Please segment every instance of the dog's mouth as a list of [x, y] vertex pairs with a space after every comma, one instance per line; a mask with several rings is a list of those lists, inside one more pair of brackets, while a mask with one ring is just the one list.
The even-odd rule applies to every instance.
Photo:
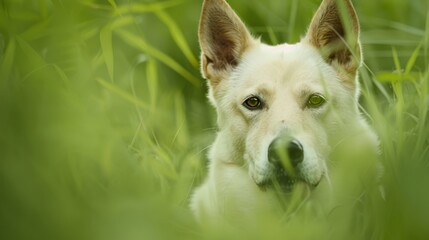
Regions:
[[273, 189], [276, 191], [284, 193], [290, 193], [294, 190], [297, 185], [303, 185], [307, 187], [311, 190], [317, 187], [319, 183], [319, 182], [315, 183], [311, 183], [307, 181], [301, 177], [296, 175], [297, 174], [290, 174], [284, 169], [276, 169], [272, 175], [273, 176], [269, 178], [265, 181], [257, 185], [261, 188], [261, 190]]
[[294, 176], [288, 175], [286, 171], [281, 169], [281, 173], [277, 173], [272, 179], [270, 179], [272, 185], [274, 189], [279, 190], [282, 192], [287, 193], [292, 192], [296, 186], [297, 185], [304, 185], [310, 189], [311, 190], [317, 187], [317, 186], [319, 182], [315, 183], [311, 183], [302, 178], [298, 176]]
[[302, 183], [306, 183], [305, 181], [300, 178], [288, 175], [285, 170], [281, 170], [281, 172], [277, 174], [268, 181], [272, 182], [270, 183], [274, 189], [279, 190], [282, 192], [290, 192], [294, 189], [295, 185], [302, 182]]

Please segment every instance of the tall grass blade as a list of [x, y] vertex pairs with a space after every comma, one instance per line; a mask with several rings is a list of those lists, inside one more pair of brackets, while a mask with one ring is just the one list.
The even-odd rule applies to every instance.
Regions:
[[407, 75], [409, 75], [416, 62], [416, 61], [419, 56], [420, 50], [423, 44], [423, 42], [421, 42], [415, 49], [409, 59], [406, 66], [404, 74]]
[[267, 27], [267, 30], [270, 41], [271, 44], [275, 45], [279, 44], [279, 42], [272, 27]]
[[193, 67], [198, 68], [199, 63], [197, 59], [194, 55], [185, 38], [183, 34], [178, 26], [175, 22], [165, 11], [161, 10], [157, 11], [156, 10], [156, 14], [161, 20], [168, 28], [174, 40], [187, 59], [191, 64]]
[[120, 15], [131, 13], [138, 13], [155, 12], [160, 10], [169, 8], [177, 6], [183, 3], [185, 1], [178, 0], [175, 0], [171, 1], [167, 1], [155, 3], [132, 3], [118, 7], [117, 13]]
[[187, 147], [189, 143], [189, 137], [187, 123], [188, 122], [186, 116], [185, 102], [182, 93], [178, 92], [175, 97], [175, 109], [176, 131], [175, 138], [174, 136], [173, 143], [177, 142], [178, 144], [183, 147]]
[[[401, 78], [398, 80], [392, 82], [392, 86], [395, 94], [396, 100], [395, 110], [396, 128], [397, 132], [396, 133], [396, 138], [401, 140], [404, 138], [403, 123], [404, 116], [403, 113], [405, 102], [403, 92], [403, 87], [402, 83], [403, 77], [404, 76], [402, 70], [398, 54], [396, 48], [392, 49], [393, 58], [397, 73]], [[403, 144], [398, 144], [397, 147], [397, 152], [401, 152], [402, 150]]]
[[[420, 133], [417, 138], [416, 145], [416, 149], [421, 150], [426, 142], [428, 141], [428, 135], [423, 133], [428, 130], [427, 115], [429, 111], [429, 71], [427, 70], [425, 74], [421, 76], [420, 82], [419, 84], [415, 83], [416, 90], [418, 90], [420, 94], [418, 100], [419, 100], [418, 105], [419, 108], [418, 111], [419, 112], [417, 125], [418, 127], [418, 132]], [[415, 154], [422, 154], [417, 151], [416, 150]]]
[[150, 59], [147, 63], [146, 70], [146, 74], [148, 89], [150, 96], [150, 101], [151, 109], [155, 110], [156, 105], [158, 96], [159, 88], [158, 84], [159, 78], [158, 80], [157, 62], [154, 60]]
[[428, 66], [429, 64], [429, 9], [426, 15], [425, 33], [424, 42], [424, 47], [425, 61], [425, 65]]
[[111, 92], [122, 98], [122, 99], [127, 101], [140, 107], [146, 110], [148, 110], [150, 109], [148, 105], [139, 99], [138, 99], [131, 94], [119, 88], [113, 84], [108, 82], [101, 78], [97, 78], [96, 81], [102, 86]]
[[402, 73], [402, 69], [401, 64], [399, 58], [398, 52], [397, 52], [396, 48], [392, 48], [392, 51], [393, 59], [396, 70], [397, 73], [400, 74]]
[[124, 30], [118, 29], [116, 32], [123, 40], [132, 46], [144, 52], [165, 64], [182, 76], [192, 84], [195, 86], [198, 86], [200, 82], [195, 76], [170, 57], [164, 53], [157, 49], [151, 46], [144, 40], [142, 36], [138, 36], [134, 34]]
[[298, 0], [292, 0], [291, 3], [291, 9], [289, 13], [288, 31], [288, 41], [291, 42], [295, 40], [293, 35], [295, 27], [297, 13], [298, 11]]
[[104, 61], [105, 61], [109, 76], [111, 81], [113, 82], [114, 78], [114, 56], [112, 42], [112, 31], [117, 28], [123, 27], [133, 23], [133, 19], [130, 15], [125, 17], [121, 17], [117, 19], [111, 23], [107, 24], [104, 28], [101, 29], [100, 34], [100, 43]]
[[112, 30], [110, 25], [105, 27], [100, 31], [100, 41], [102, 52], [103, 58], [105, 62], [108, 72], [111, 81], [113, 82], [114, 78], [114, 59], [112, 43]]
[[40, 39], [45, 36], [49, 34], [46, 30], [49, 27], [50, 21], [51, 20], [47, 19], [36, 23], [32, 26], [30, 27], [20, 34], [20, 37], [27, 40], [28, 41], [32, 41]]
[[111, 6], [112, 6], [115, 11], [119, 10], [118, 9], [118, 7], [115, 1], [116, 0], [107, 0]]
[[5, 51], [4, 56], [3, 55], [1, 59], [0, 72], [0, 82], [2, 85], [6, 82], [8, 81], [14, 62], [16, 47], [16, 42], [15, 38], [11, 37]]
[[43, 0], [38, 0], [39, 7], [40, 9], [40, 13], [42, 18], [46, 18], [47, 16], [48, 10], [47, 6], [47, 2]]
[[70, 80], [68, 76], [65, 73], [58, 65], [54, 64], [53, 64], [49, 66], [52, 66], [59, 76], [63, 83], [67, 85], [70, 84]]
[[32, 63], [32, 68], [38, 67], [46, 65], [46, 63], [45, 61], [35, 49], [23, 39], [22, 38], [17, 36], [16, 39], [21, 49], [26, 56], [28, 60]]

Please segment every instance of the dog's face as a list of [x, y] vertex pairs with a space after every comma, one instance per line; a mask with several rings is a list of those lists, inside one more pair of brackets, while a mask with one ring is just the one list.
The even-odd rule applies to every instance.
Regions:
[[[306, 36], [300, 43], [290, 45], [268, 46], [251, 37], [245, 26], [224, 0], [205, 0], [203, 8], [200, 29], [200, 40], [202, 51], [202, 72], [209, 81], [210, 97], [217, 109], [220, 131], [234, 148], [225, 160], [248, 166], [249, 173], [257, 185], [263, 186], [275, 179], [284, 189], [289, 189], [296, 180], [303, 181], [314, 187], [327, 173], [327, 160], [331, 149], [341, 137], [340, 133], [351, 119], [356, 119], [358, 87], [356, 80], [356, 72], [360, 62], [359, 28], [357, 18], [350, 1], [345, 0], [343, 6], [337, 6], [336, 0], [325, 0], [314, 17]], [[343, 25], [340, 9], [344, 9], [349, 23]]]

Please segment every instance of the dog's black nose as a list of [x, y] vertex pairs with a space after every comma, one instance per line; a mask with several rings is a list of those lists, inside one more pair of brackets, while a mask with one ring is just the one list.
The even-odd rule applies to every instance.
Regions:
[[293, 140], [289, 143], [288, 148], [289, 159], [294, 167], [296, 166], [303, 161], [304, 155], [303, 147], [302, 146], [298, 141], [294, 140]]
[[304, 160], [304, 151], [302, 146], [299, 141], [295, 140], [289, 140], [281, 138], [277, 138], [277, 139], [273, 141], [269, 147], [268, 158], [270, 163], [277, 166], [281, 166], [285, 164], [285, 161], [289, 160], [292, 167], [295, 167]]

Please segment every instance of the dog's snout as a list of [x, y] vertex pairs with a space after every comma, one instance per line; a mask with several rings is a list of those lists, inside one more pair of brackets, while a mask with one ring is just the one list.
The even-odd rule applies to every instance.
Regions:
[[304, 160], [304, 151], [302, 146], [300, 142], [296, 140], [292, 140], [280, 138], [274, 140], [269, 147], [268, 156], [269, 162], [276, 166], [281, 166], [288, 163], [284, 162], [288, 160], [292, 167], [295, 167]]
[[299, 169], [299, 164], [303, 162], [304, 156], [304, 152], [302, 144], [298, 141], [286, 136], [287, 137], [280, 137], [274, 140], [270, 145], [268, 151], [268, 161], [272, 164], [273, 168], [269, 183], [279, 187], [284, 191], [290, 191], [293, 187], [297, 181], [301, 181]]

